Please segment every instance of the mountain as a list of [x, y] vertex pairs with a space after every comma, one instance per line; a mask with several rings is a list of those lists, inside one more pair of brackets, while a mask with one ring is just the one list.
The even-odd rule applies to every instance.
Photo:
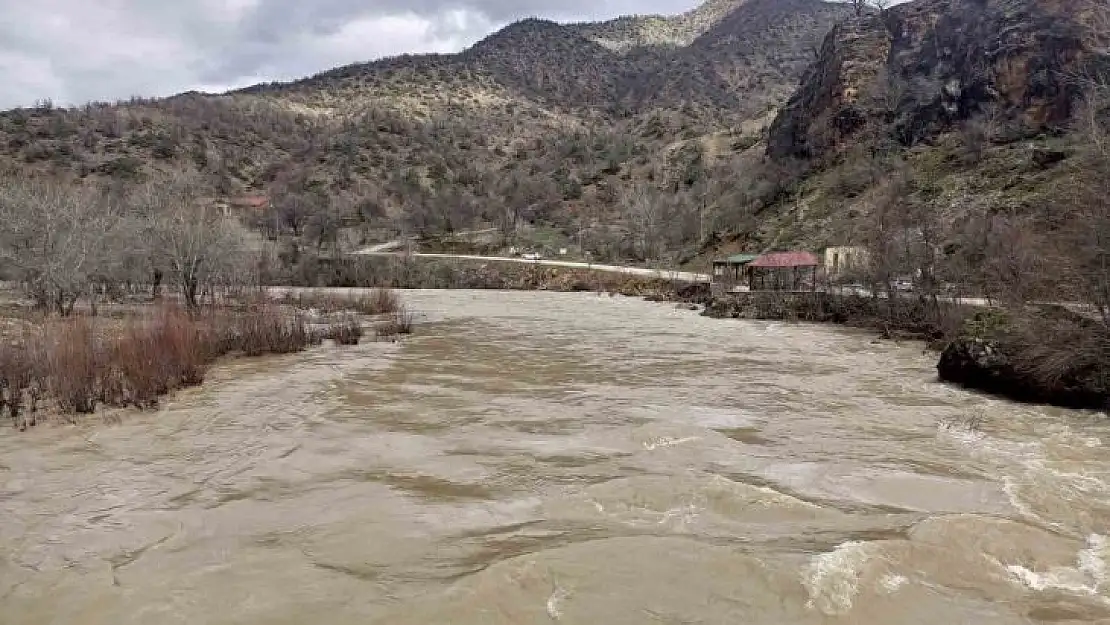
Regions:
[[[207, 174], [218, 197], [265, 193], [274, 198], [278, 218], [258, 217], [260, 224], [289, 223], [285, 233], [301, 231], [286, 202], [330, 213], [360, 233], [406, 229], [432, 232], [493, 224], [508, 228], [527, 222], [565, 244], [572, 236], [600, 256], [644, 256], [690, 248], [707, 226], [693, 224], [694, 207], [706, 205], [710, 169], [752, 149], [776, 108], [785, 102], [824, 35], [850, 11], [846, 5], [815, 0], [713, 0], [681, 16], [629, 17], [598, 24], [561, 24], [532, 18], [509, 25], [458, 54], [402, 56], [337, 68], [295, 82], [262, 84], [221, 95], [187, 93], [164, 99], [141, 99], [69, 109], [42, 107], [0, 112], [0, 164], [27, 172], [71, 172], [87, 181], [128, 185], [156, 170], [195, 168]], [[649, 191], [651, 224], [630, 214], [645, 209], [628, 198]]]
[[823, 38], [833, 24], [848, 14], [843, 5], [801, 0], [747, 0], [735, 10], [720, 15], [711, 21], [711, 25], [687, 46], [669, 56], [668, 62], [654, 64], [649, 72], [643, 72], [631, 87], [633, 105], [666, 107], [676, 101], [701, 99], [701, 104], [736, 113], [746, 118], [779, 106], [793, 91], [801, 74], [814, 59]]

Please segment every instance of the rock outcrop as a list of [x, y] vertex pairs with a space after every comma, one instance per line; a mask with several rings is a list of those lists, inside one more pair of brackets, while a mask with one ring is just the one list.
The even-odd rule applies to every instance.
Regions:
[[1076, 77], [1104, 71], [1108, 66], [1104, 34], [1089, 26], [1096, 2], [1086, 0], [917, 0], [840, 24], [826, 37], [817, 61], [807, 70], [800, 87], [771, 126], [767, 150], [772, 158], [813, 158], [833, 155], [849, 144], [871, 139], [908, 147], [927, 140], [976, 115], [989, 115], [1003, 134], [1014, 138], [1061, 130], [1070, 123], [1082, 86]]
[[[1104, 410], [1110, 407], [1110, 384], [1100, 358], [1089, 358], [1089, 352], [1083, 346], [1076, 344], [1046, 352], [1043, 337], [1037, 338], [1038, 334], [1051, 335], [1063, 322], [1082, 334], [1087, 342], [1098, 342], [1101, 330], [1090, 320], [1066, 311], [1045, 309], [1033, 317], [1031, 326], [1021, 332], [1009, 326], [1009, 322], [994, 323], [992, 330], [981, 332], [982, 320], [990, 316], [998, 318], [996, 313], [980, 313], [968, 321], [964, 332], [945, 348], [936, 367], [941, 380], [1019, 401], [1054, 405], [1071, 408]], [[1051, 371], [1041, 366], [1047, 358], [1052, 361]]]

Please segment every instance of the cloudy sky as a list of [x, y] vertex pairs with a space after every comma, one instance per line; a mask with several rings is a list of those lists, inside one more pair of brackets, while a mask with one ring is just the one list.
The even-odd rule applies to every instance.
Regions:
[[498, 27], [521, 17], [539, 16], [560, 20], [597, 19], [635, 13], [678, 13], [698, 5], [700, 0], [0, 0], [0, 109], [33, 104], [37, 99], [50, 98], [57, 104], [78, 104], [93, 100], [114, 100], [137, 95], [160, 96], [191, 89], [219, 91], [267, 80], [289, 80], [336, 66], [406, 52], [457, 51]]

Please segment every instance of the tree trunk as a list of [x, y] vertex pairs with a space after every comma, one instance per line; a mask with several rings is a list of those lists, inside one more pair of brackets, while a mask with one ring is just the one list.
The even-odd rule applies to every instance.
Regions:
[[198, 282], [195, 276], [185, 276], [183, 279], [182, 291], [187, 307], [194, 310], [198, 308], [198, 302], [197, 298], [198, 292]]
[[161, 289], [163, 277], [163, 274], [161, 270], [156, 269], [153, 271], [152, 284], [152, 300], [157, 301], [161, 299]]

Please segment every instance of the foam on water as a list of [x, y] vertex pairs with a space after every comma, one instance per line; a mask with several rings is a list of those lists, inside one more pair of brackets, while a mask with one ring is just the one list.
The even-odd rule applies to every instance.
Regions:
[[[950, 441], [967, 450], [971, 456], [989, 463], [998, 470], [1003, 489], [1014, 509], [1027, 520], [1043, 526], [1059, 530], [1069, 529], [1065, 524], [1049, 520], [1038, 514], [1030, 504], [1021, 497], [1022, 487], [1030, 486], [1050, 492], [1070, 491], [1085, 497], [1105, 497], [1110, 494], [1110, 485], [1104, 472], [1065, 470], [1058, 467], [1060, 463], [1050, 458], [1045, 443], [1038, 441], [1016, 442], [990, 436], [978, 430], [942, 423], [938, 428], [938, 437]], [[1070, 428], [1065, 427], [1046, 436], [1046, 440], [1059, 444], [1072, 444], [1090, 448], [1101, 446], [1101, 440], [1073, 432]]]
[[801, 577], [809, 596], [807, 607], [818, 610], [827, 615], [841, 615], [851, 610], [855, 598], [859, 591], [861, 571], [871, 556], [867, 543], [856, 541], [851, 541], [839, 545], [834, 551], [815, 555]]
[[1110, 560], [1110, 543], [1105, 536], [1095, 534], [1088, 537], [1088, 547], [1079, 552], [1079, 570], [1085, 573], [1093, 580], [1095, 589], [1100, 592], [1108, 583], [1108, 560]]
[[1110, 598], [1104, 595], [1108, 579], [1108, 567], [1107, 563], [1110, 558], [1110, 546], [1105, 536], [1093, 535], [1088, 538], [1087, 547], [1078, 552], [1076, 567], [1053, 567], [1046, 571], [1035, 571], [1020, 565], [1010, 565], [1005, 568], [1017, 582], [1035, 591], [1057, 590], [1074, 594], [1097, 597], [1110, 606]]
[[644, 441], [642, 444], [645, 450], [650, 451], [658, 449], [670, 447], [699, 440], [701, 437], [693, 436], [676, 438], [672, 437], [658, 437], [648, 441]]
[[966, 449], [973, 457], [994, 462], [1020, 461], [1041, 457], [1043, 453], [1043, 444], [1035, 441], [1023, 442], [1014, 442], [989, 436], [980, 430], [970, 427], [962, 427], [958, 424], [942, 423], [938, 425], [938, 437], [946, 439]]
[[1010, 477], [1002, 477], [1003, 491], [1007, 496], [1012, 506], [1026, 519], [1042, 526], [1060, 529], [1061, 525], [1055, 522], [1049, 521], [1038, 515], [1020, 496], [1020, 485], [1018, 481]]
[[553, 591], [546, 602], [546, 610], [549, 617], [553, 620], [559, 620], [562, 615], [560, 604], [571, 594], [565, 589], [557, 586]]
[[883, 576], [880, 582], [881, 588], [888, 594], [892, 594], [896, 592], [909, 581], [905, 576], [893, 574], [888, 574]]

